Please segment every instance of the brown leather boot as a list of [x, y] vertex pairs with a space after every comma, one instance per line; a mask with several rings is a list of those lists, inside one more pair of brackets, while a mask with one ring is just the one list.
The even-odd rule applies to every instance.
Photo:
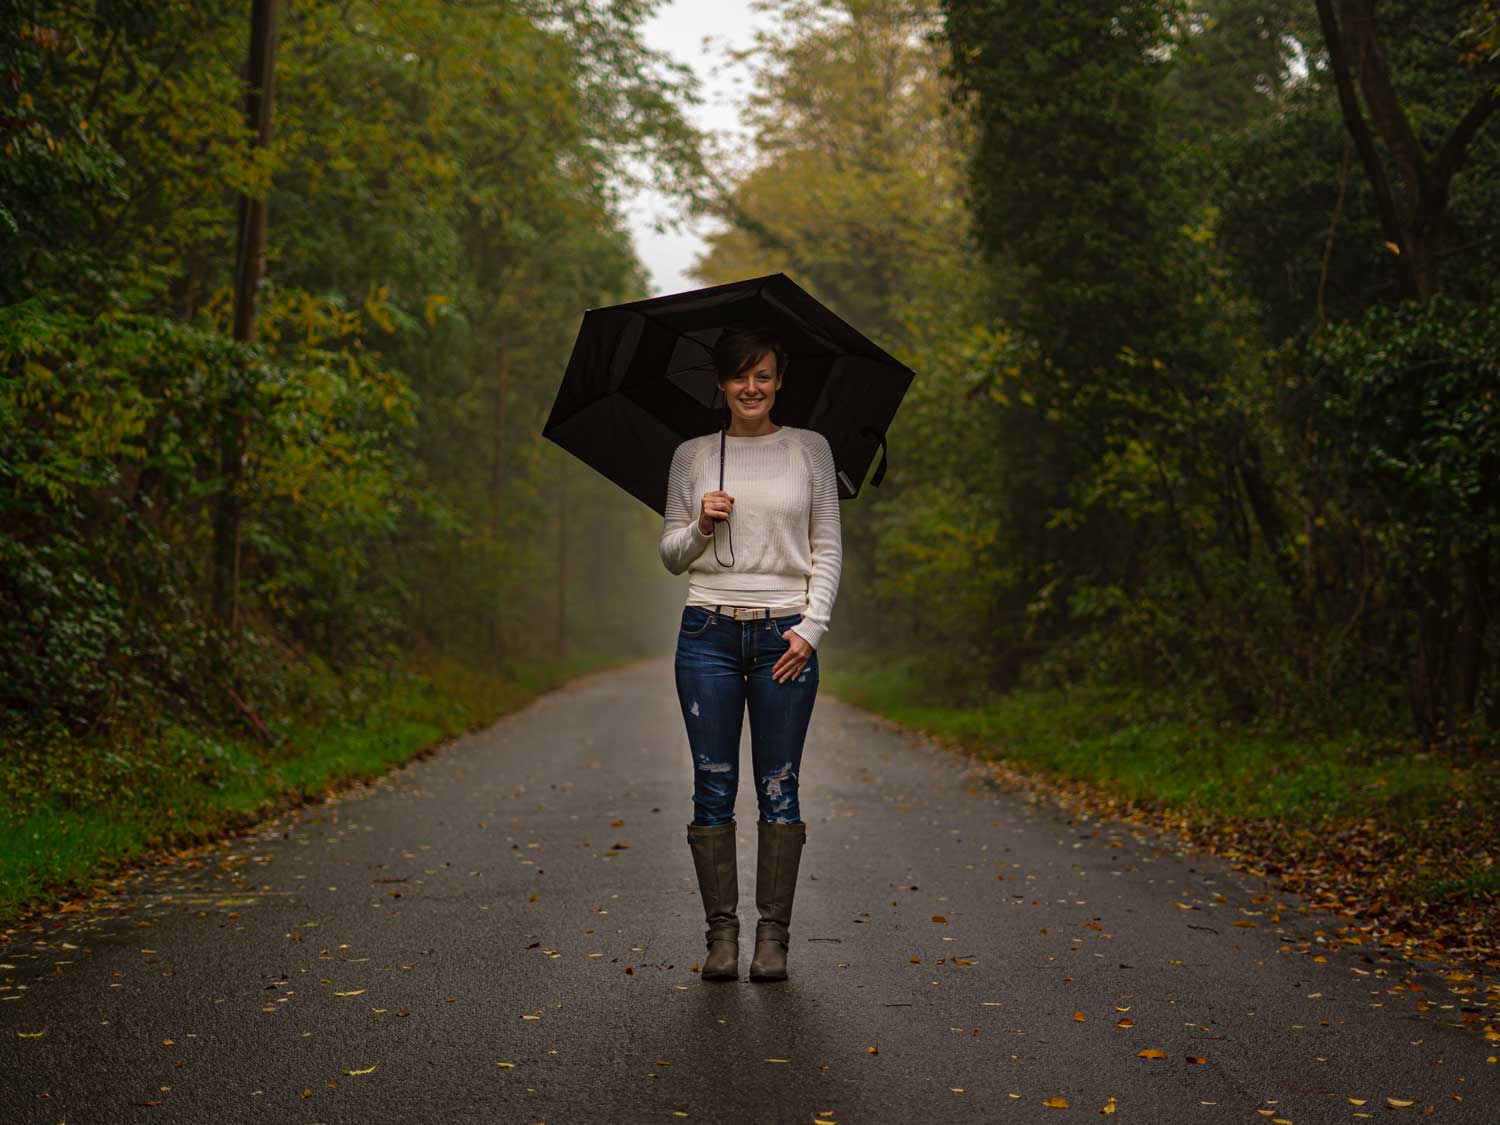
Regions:
[[756, 899], [759, 913], [750, 977], [752, 981], [784, 980], [787, 976], [786, 957], [789, 938], [789, 927], [800, 858], [806, 835], [806, 823], [776, 823], [758, 822], [758, 842]]
[[736, 913], [738, 893], [738, 876], [735, 820], [725, 824], [708, 826], [687, 824], [687, 836], [693, 858], [708, 929], [704, 932], [709, 952], [701, 967], [701, 978], [707, 980], [734, 980], [738, 978], [739, 922]]

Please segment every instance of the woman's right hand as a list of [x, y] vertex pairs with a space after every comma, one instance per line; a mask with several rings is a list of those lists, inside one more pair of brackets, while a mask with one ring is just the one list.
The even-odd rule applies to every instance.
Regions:
[[703, 494], [698, 522], [700, 532], [706, 536], [713, 534], [713, 521], [717, 519], [727, 519], [730, 515], [734, 498], [722, 490], [714, 490]]

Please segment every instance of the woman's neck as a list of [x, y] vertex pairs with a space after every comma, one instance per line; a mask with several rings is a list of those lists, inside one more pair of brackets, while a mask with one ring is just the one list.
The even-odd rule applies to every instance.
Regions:
[[762, 419], [762, 427], [756, 430], [736, 429], [736, 425], [740, 420], [736, 418], [732, 419], [726, 431], [728, 436], [744, 437], [768, 436], [779, 431], [780, 427], [773, 425], [768, 417]]

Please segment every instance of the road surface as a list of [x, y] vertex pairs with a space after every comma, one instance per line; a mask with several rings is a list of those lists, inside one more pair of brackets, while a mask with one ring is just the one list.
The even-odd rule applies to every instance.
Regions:
[[[139, 875], [96, 908], [57, 914], [15, 938], [0, 957], [0, 1122], [225, 1122], [967, 1122], [1112, 1120], [1144, 1122], [1340, 1122], [1422, 1116], [1449, 1122], [1500, 1122], [1500, 1044], [1484, 1038], [1483, 981], [1447, 964], [1410, 964], [1391, 951], [1327, 940], [1339, 922], [1168, 837], [1068, 813], [996, 788], [983, 767], [823, 693], [815, 707], [799, 786], [808, 835], [793, 915], [787, 982], [749, 982], [750, 941], [743, 941], [739, 982], [701, 981], [703, 920], [685, 836], [692, 778], [669, 656], [587, 676], [361, 790], [271, 820], [251, 833]], [[742, 932], [754, 935], [754, 815], [746, 724], [739, 806]]]

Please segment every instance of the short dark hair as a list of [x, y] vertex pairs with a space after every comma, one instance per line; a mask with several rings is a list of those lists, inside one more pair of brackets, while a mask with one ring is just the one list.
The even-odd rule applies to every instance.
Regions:
[[724, 330], [714, 345], [713, 358], [718, 380], [721, 384], [751, 366], [768, 351], [773, 354], [778, 377], [784, 373], [786, 362], [785, 350], [779, 338], [763, 325], [733, 326]]

